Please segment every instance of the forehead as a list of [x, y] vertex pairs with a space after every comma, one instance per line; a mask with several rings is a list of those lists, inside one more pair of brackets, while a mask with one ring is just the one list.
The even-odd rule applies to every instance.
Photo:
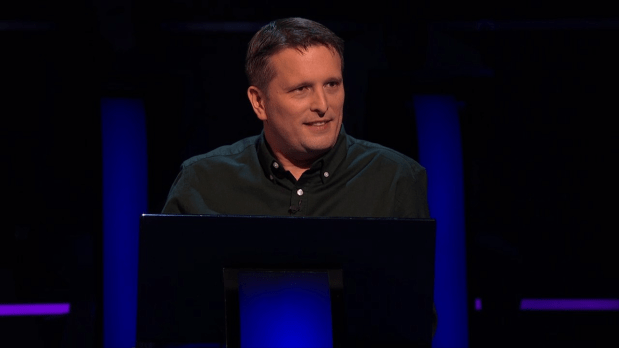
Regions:
[[273, 55], [270, 59], [270, 63], [275, 73], [273, 81], [286, 82], [281, 80], [293, 80], [297, 79], [306, 80], [316, 80], [336, 78], [341, 78], [341, 60], [336, 50], [322, 45], [311, 46], [306, 49], [300, 48], [286, 48]]

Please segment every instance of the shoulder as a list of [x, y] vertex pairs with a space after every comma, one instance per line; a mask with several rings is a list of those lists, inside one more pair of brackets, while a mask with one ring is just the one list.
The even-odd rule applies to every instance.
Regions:
[[424, 218], [429, 216], [427, 201], [427, 177], [426, 170], [416, 161], [408, 156], [390, 148], [368, 141], [356, 139], [349, 136], [348, 141], [347, 167], [350, 173], [356, 177], [363, 177], [368, 179], [363, 180], [368, 191], [375, 190], [381, 191], [377, 196], [382, 204], [390, 209], [390, 216], [408, 218]]
[[189, 158], [182, 163], [181, 168], [185, 169], [196, 166], [222, 164], [233, 164], [240, 161], [246, 161], [256, 156], [256, 147], [258, 143], [259, 135], [248, 137], [230, 145], [222, 146], [204, 154], [199, 155]]
[[418, 162], [408, 156], [397, 151], [379, 144], [363, 140], [357, 139], [349, 135], [347, 136], [348, 152], [352, 160], [364, 162], [368, 161], [395, 169], [399, 171], [408, 172], [412, 174], [421, 172], [425, 172], [425, 168], [421, 166]]

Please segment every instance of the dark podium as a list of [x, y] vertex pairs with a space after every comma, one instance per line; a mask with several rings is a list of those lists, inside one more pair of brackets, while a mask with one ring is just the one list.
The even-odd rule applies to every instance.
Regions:
[[434, 280], [435, 220], [429, 219], [345, 218], [313, 218], [204, 215], [142, 215], [141, 222], [138, 279], [138, 302], [136, 347], [179, 347], [183, 344], [203, 344], [210, 347], [226, 346], [226, 313], [223, 269], [264, 269], [341, 270], [343, 285], [340, 299], [333, 303], [333, 327], [334, 347], [430, 347]]

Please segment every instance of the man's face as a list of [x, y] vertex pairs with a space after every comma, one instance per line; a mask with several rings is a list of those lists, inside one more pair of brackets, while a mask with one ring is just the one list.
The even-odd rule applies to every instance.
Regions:
[[278, 155], [282, 155], [292, 161], [304, 161], [313, 160], [327, 151], [335, 145], [342, 124], [344, 97], [345, 96], [341, 68], [341, 60], [337, 52], [325, 46], [310, 46], [307, 51], [301, 52], [293, 48], [284, 49], [271, 57], [269, 62], [275, 70], [275, 78], [269, 83], [267, 92], [264, 96], [264, 112], [262, 116], [257, 112], [264, 125], [265, 136], [272, 150]]

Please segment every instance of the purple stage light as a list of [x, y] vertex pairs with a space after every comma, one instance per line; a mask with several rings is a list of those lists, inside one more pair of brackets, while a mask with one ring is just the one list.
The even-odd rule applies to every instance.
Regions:
[[619, 311], [619, 299], [522, 299], [521, 301], [520, 310], [527, 311]]
[[70, 310], [70, 304], [66, 303], [58, 303], [56, 304], [8, 304], [0, 305], [0, 316], [28, 316], [51, 315], [61, 315], [68, 314]]
[[480, 298], [476, 298], [475, 301], [475, 310], [477, 311], [481, 311], [482, 309], [482, 302]]

